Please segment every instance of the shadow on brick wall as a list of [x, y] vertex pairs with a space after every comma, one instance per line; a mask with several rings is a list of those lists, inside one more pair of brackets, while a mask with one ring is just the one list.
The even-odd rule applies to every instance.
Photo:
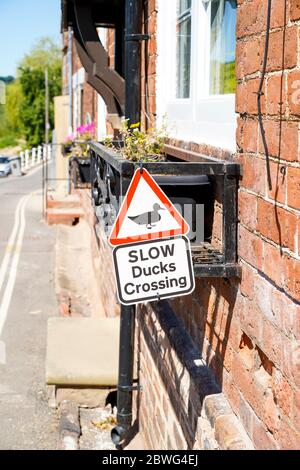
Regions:
[[[143, 427], [143, 432], [153, 448], [182, 449], [186, 448], [191, 449], [199, 443], [198, 428], [198, 420], [201, 415], [203, 401], [207, 396], [221, 392], [221, 388], [217, 383], [212, 372], [201, 355], [198, 348], [187, 331], [183, 322], [175, 313], [170, 304], [166, 301], [141, 305], [138, 310], [137, 322], [138, 326], [138, 350], [139, 356], [142, 360], [138, 374], [140, 384], [143, 390], [137, 397], [138, 418], [144, 423], [153, 423], [152, 436], [148, 435], [148, 426]], [[221, 358], [224, 353], [224, 343], [218, 350]], [[231, 326], [228, 322], [225, 332]]]
[[222, 389], [224, 367], [227, 368], [227, 362], [229, 359], [231, 346], [235, 349], [239, 345], [240, 338], [238, 338], [236, 329], [231, 327], [234, 313], [236, 306], [240, 280], [236, 278], [230, 280], [219, 278], [213, 278], [211, 279], [197, 279], [195, 291], [189, 299], [183, 297], [173, 300], [172, 305], [176, 313], [183, 323], [186, 329], [206, 363], [212, 370], [219, 385]]

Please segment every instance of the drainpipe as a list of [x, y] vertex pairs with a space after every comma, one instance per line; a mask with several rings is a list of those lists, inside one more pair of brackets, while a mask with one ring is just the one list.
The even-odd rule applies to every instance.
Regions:
[[132, 396], [133, 384], [134, 342], [135, 320], [135, 306], [127, 306], [121, 305], [120, 326], [119, 359], [119, 372], [117, 398], [117, 425], [111, 432], [111, 436], [113, 443], [117, 446], [125, 439], [127, 434], [131, 427], [132, 423]]
[[141, 57], [142, 23], [143, 7], [142, 0], [126, 0], [125, 9], [125, 88], [125, 94], [126, 98], [125, 105], [125, 115], [130, 124], [140, 122], [141, 104]]
[[[126, 306], [121, 305], [120, 324], [119, 368], [117, 400], [117, 426], [112, 430], [111, 435], [112, 440], [115, 445], [119, 445], [125, 439], [132, 424], [132, 401], [133, 381], [135, 314], [135, 305]], [[141, 104], [141, 47], [142, 15], [143, 11], [142, 0], [126, 0], [125, 9], [125, 81], [126, 91], [125, 114], [126, 119], [129, 119], [129, 124], [140, 122]]]

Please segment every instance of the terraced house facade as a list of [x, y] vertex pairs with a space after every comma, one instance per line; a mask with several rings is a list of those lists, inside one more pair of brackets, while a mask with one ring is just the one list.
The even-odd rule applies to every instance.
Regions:
[[[120, 119], [126, 112], [126, 90], [139, 90], [140, 120], [144, 129], [167, 124], [169, 138], [166, 149], [171, 161], [191, 163], [209, 162], [222, 164], [222, 171], [209, 170], [207, 187], [172, 189], [178, 197], [200, 200], [204, 207], [204, 232], [200, 245], [208, 250], [204, 259], [203, 250], [194, 259], [196, 286], [193, 294], [168, 301], [146, 303], [137, 307], [135, 317], [134, 375], [143, 390], [133, 390], [133, 418], [148, 449], [295, 449], [300, 447], [300, 173], [299, 129], [300, 107], [300, 0], [135, 0], [141, 12], [141, 27], [131, 39], [125, 29], [127, 2], [96, 0], [84, 2], [67, 0], [63, 2], [64, 72], [65, 94], [69, 94], [68, 81], [72, 73], [73, 128], [89, 119], [95, 121], [99, 142], [108, 135], [118, 137]], [[93, 242], [94, 262], [99, 284], [99, 293], [107, 316], [119, 315], [120, 309], [116, 299], [110, 248], [104, 226], [87, 196], [83, 195], [88, 219], [96, 228]], [[87, 33], [80, 43], [78, 31], [85, 31], [79, 16], [88, 13], [105, 50], [100, 61], [88, 46], [95, 38]], [[131, 83], [126, 71], [126, 42], [134, 41], [140, 64], [140, 84]], [[235, 192], [238, 185], [237, 212], [235, 209]], [[70, 43], [72, 47], [72, 70], [70, 66]]]

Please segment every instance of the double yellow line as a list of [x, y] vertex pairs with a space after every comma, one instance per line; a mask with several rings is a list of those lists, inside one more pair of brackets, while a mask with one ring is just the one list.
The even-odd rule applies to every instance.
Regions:
[[26, 222], [25, 217], [25, 211], [26, 205], [33, 193], [23, 196], [18, 203], [15, 212], [14, 223], [13, 228], [6, 247], [4, 257], [0, 269], [0, 293], [6, 277], [8, 276], [6, 286], [0, 301], [0, 337], [1, 337], [6, 320], [13, 292], [16, 279], [19, 260], [23, 242]]

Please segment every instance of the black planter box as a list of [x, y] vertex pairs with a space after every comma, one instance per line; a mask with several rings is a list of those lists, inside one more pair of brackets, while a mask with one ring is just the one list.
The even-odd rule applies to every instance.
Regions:
[[61, 148], [62, 152], [63, 155], [65, 156], [69, 155], [72, 151], [72, 146], [73, 148], [72, 144], [68, 145], [66, 144], [62, 144]]
[[84, 157], [70, 157], [69, 162], [69, 172], [71, 180], [75, 188], [85, 187], [89, 187], [91, 182], [90, 175], [90, 158]]
[[[240, 268], [237, 263], [237, 192], [241, 169], [239, 164], [201, 155], [188, 151], [183, 151], [174, 147], [166, 146], [167, 160], [162, 162], [153, 162], [143, 163], [143, 167], [148, 170], [173, 203], [190, 203], [192, 208], [194, 203], [204, 204], [204, 239], [195, 244], [195, 240], [191, 240], [193, 260], [195, 275], [199, 277], [232, 277], [240, 275]], [[127, 160], [114, 150], [108, 149], [99, 143], [93, 142], [90, 145], [92, 198], [96, 207], [100, 208], [100, 222], [104, 228], [111, 226], [118, 211], [120, 200], [126, 193], [135, 170], [141, 165]], [[222, 246], [220, 250], [211, 244], [212, 228], [214, 213], [215, 192], [217, 183], [222, 186]]]

